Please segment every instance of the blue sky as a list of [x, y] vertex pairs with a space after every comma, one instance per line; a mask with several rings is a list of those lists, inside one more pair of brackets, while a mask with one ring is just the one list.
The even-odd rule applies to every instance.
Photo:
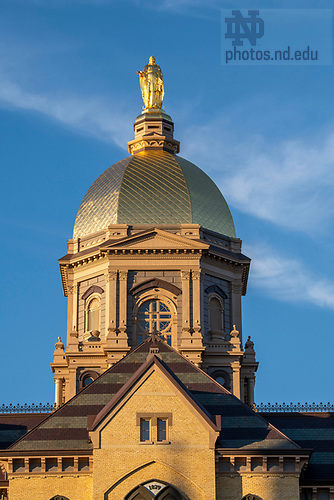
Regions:
[[[2, 171], [1, 194], [2, 320], [1, 403], [52, 402], [54, 394], [52, 373], [49, 366], [57, 336], [66, 337], [66, 300], [63, 296], [57, 260], [66, 253], [66, 240], [71, 237], [76, 213], [86, 191], [99, 174], [127, 154], [127, 141], [133, 138], [133, 122], [142, 107], [137, 72], [153, 54], [163, 70], [165, 83], [165, 109], [174, 118], [176, 138], [181, 141], [181, 155], [194, 162], [213, 178], [229, 203], [245, 253], [253, 259], [247, 296], [243, 300], [243, 329], [245, 337], [251, 335], [260, 363], [256, 386], [256, 400], [266, 402], [326, 402], [331, 399], [334, 299], [333, 267], [334, 183], [334, 66], [221, 65], [221, 8], [268, 8], [267, 2], [186, 1], [72, 0], [3, 0], [0, 19], [0, 146]], [[270, 8], [331, 8], [331, 1], [272, 1]]]

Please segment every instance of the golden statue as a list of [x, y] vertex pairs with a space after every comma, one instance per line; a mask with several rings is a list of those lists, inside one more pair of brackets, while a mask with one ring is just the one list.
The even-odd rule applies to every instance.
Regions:
[[159, 65], [156, 64], [155, 57], [151, 56], [148, 64], [144, 67], [143, 71], [138, 71], [137, 73], [140, 77], [140, 85], [143, 99], [144, 103], [143, 110], [155, 109], [162, 109], [162, 105], [164, 94], [164, 88], [163, 75]]

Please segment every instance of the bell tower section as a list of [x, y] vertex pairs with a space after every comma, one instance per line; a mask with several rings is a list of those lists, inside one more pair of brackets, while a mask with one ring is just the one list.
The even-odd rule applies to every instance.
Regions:
[[66, 343], [58, 337], [51, 366], [54, 375], [56, 404], [61, 405], [139, 345], [152, 333], [157, 333], [168, 344], [205, 371], [239, 398], [249, 404], [254, 403], [254, 386], [257, 367], [253, 342], [249, 339], [244, 343], [242, 330], [241, 299], [246, 292], [250, 260], [241, 252], [241, 240], [236, 236], [232, 217], [225, 199], [211, 179], [195, 165], [177, 155], [181, 143], [174, 139], [174, 123], [162, 106], [164, 87], [162, 73], [154, 58], [150, 58], [149, 64], [139, 73], [144, 104], [144, 110], [134, 123], [135, 138], [128, 143], [130, 156], [111, 166], [94, 182], [81, 203], [76, 219], [73, 236], [68, 242], [68, 254], [59, 260], [64, 294], [68, 302]]

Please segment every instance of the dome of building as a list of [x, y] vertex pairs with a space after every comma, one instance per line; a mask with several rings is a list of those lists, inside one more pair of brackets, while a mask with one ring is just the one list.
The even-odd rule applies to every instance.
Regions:
[[98, 177], [86, 194], [80, 206], [75, 222], [73, 238], [80, 238], [107, 228], [111, 224], [126, 224], [130, 225], [141, 224], [198, 224], [206, 228], [231, 237], [235, 237], [235, 230], [233, 220], [228, 206], [222, 194], [215, 184], [202, 170], [192, 163], [177, 155], [162, 149], [147, 149], [138, 152], [114, 164]]

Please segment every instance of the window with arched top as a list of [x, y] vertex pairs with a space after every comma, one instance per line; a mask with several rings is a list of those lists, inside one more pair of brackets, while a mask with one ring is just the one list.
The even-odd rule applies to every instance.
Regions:
[[210, 374], [211, 377], [217, 382], [221, 385], [224, 386], [227, 390], [231, 390], [231, 383], [230, 376], [225, 370], [219, 369], [211, 373]]
[[241, 500], [262, 500], [261, 497], [260, 497], [256, 495], [250, 494], [248, 494], [244, 496]]
[[86, 331], [93, 331], [95, 330], [100, 331], [100, 312], [101, 308], [100, 299], [97, 297], [93, 297], [88, 301], [86, 309]]
[[142, 303], [139, 308], [137, 314], [137, 341], [138, 345], [143, 342], [148, 334], [153, 333], [157, 333], [163, 336], [168, 345], [171, 345], [172, 335], [172, 312], [170, 307], [164, 301], [157, 299], [151, 299]]
[[216, 295], [212, 295], [209, 300], [209, 329], [211, 334], [220, 334], [224, 332], [224, 302], [222, 298]]
[[78, 386], [79, 390], [80, 390], [86, 387], [92, 383], [93, 383], [95, 379], [99, 377], [100, 374], [94, 370], [89, 369], [82, 372], [83, 373], [78, 373]]

